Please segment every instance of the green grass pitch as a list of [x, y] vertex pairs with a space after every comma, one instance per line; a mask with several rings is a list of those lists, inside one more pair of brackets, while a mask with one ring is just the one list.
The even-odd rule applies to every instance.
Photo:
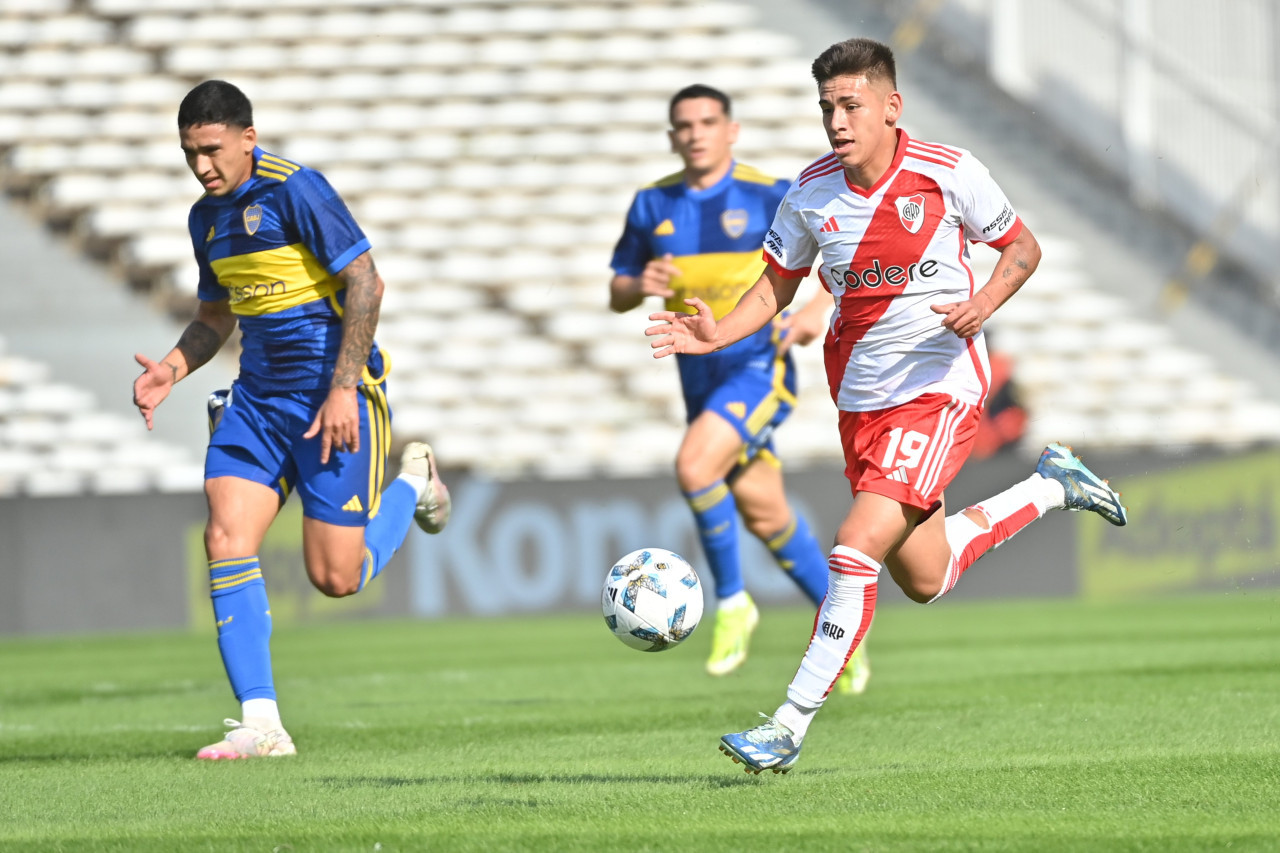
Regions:
[[682, 647], [660, 654], [641, 654], [612, 639], [597, 614], [425, 623], [356, 623], [276, 631], [274, 650], [282, 708], [301, 752], [297, 759], [204, 763], [191, 759], [196, 749], [220, 736], [219, 718], [236, 712], [211, 638], [181, 634], [0, 642], [0, 849], [52, 851], [769, 850], [1280, 850], [1280, 597], [1273, 591], [1237, 591], [1211, 596], [1119, 605], [1032, 602], [883, 607], [870, 634], [874, 677], [865, 697], [832, 697], [814, 726], [791, 774], [749, 776], [716, 750], [718, 735], [753, 725], [757, 711], [774, 709], [802, 651], [812, 617], [802, 609], [766, 609], [750, 658], [740, 673], [715, 681], [702, 673], [709, 623]]

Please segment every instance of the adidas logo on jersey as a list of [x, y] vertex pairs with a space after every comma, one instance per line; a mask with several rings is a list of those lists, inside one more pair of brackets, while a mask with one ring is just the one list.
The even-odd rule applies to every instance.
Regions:
[[902, 467], [898, 467], [893, 472], [888, 475], [887, 479], [898, 482], [904, 483], [904, 484], [908, 482], [908, 477], [906, 469]]
[[655, 236], [669, 236], [675, 234], [675, 228], [673, 222], [669, 219], [665, 219], [654, 229], [653, 234]]
[[837, 232], [841, 231], [835, 217], [832, 216], [821, 226], [820, 231], [826, 233]]
[[342, 510], [350, 512], [361, 512], [364, 510], [361, 502], [357, 496], [353, 496], [350, 500], [343, 505]]

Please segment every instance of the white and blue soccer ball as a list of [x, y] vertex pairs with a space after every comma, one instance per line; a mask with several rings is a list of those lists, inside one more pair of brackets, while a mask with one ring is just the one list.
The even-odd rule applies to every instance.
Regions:
[[672, 551], [658, 548], [648, 548], [635, 551], [619, 559], [610, 571], [602, 590], [602, 609], [606, 624], [616, 637], [628, 646], [645, 651], [662, 651], [677, 645], [693, 633], [703, 614], [703, 592], [698, 576], [687, 560]]

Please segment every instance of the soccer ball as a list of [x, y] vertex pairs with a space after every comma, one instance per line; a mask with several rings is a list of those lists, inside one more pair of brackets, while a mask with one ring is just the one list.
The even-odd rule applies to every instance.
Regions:
[[686, 560], [674, 552], [658, 548], [636, 550], [619, 559], [610, 572], [602, 590], [602, 608], [605, 622], [616, 637], [628, 646], [645, 651], [662, 651], [678, 644], [692, 634], [703, 614], [703, 593], [697, 574]]

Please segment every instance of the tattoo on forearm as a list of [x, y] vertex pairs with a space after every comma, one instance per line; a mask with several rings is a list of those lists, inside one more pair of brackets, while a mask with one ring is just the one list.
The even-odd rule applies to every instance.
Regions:
[[[182, 353], [186, 360], [189, 373], [206, 363], [218, 352], [223, 342], [222, 336], [215, 330], [203, 322], [197, 320], [190, 323], [182, 334], [176, 346]], [[174, 381], [177, 381], [177, 367], [170, 365], [174, 372]]]
[[359, 383], [371, 349], [380, 312], [381, 292], [380, 280], [370, 255], [366, 252], [355, 259], [337, 275], [346, 284], [346, 291], [342, 340], [331, 383], [332, 387], [356, 387]]

